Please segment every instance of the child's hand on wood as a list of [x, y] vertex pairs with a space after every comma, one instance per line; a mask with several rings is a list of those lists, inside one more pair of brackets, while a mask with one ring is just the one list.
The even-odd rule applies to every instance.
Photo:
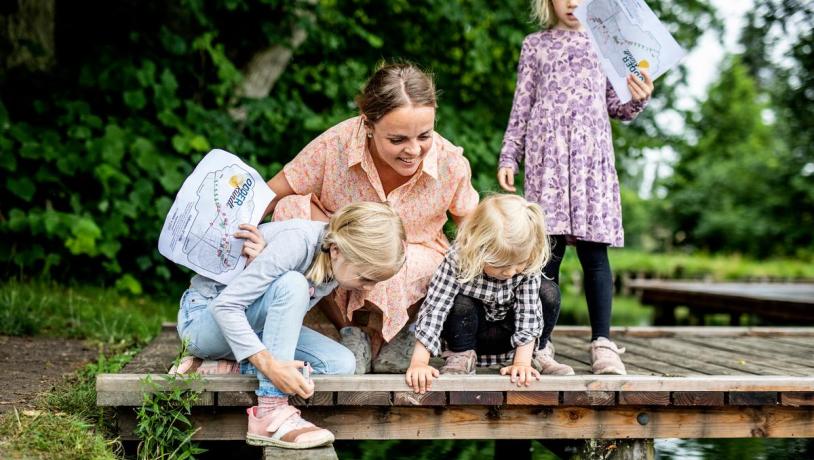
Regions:
[[513, 365], [501, 368], [500, 373], [502, 375], [509, 375], [511, 383], [517, 383], [518, 387], [525, 385], [525, 386], [529, 386], [534, 379], [539, 380], [541, 379], [539, 372], [529, 365], [525, 365], [511, 364]]
[[243, 230], [235, 233], [234, 236], [237, 238], [245, 239], [242, 252], [243, 256], [247, 257], [246, 267], [262, 252], [266, 245], [266, 243], [262, 235], [262, 234], [256, 226], [248, 224], [242, 224], [238, 227]]
[[512, 192], [516, 191], [514, 184], [514, 169], [507, 167], [499, 168], [497, 176], [500, 187], [505, 191]]
[[415, 393], [423, 394], [431, 390], [431, 384], [433, 379], [439, 377], [439, 371], [430, 365], [418, 364], [412, 364], [412, 362], [406, 373], [405, 379], [408, 386], [413, 389]]
[[654, 83], [646, 70], [640, 69], [640, 72], [645, 79], [641, 80], [632, 74], [628, 74], [627, 79], [627, 85], [632, 95], [632, 100], [639, 102], [648, 98], [652, 95], [654, 88]]

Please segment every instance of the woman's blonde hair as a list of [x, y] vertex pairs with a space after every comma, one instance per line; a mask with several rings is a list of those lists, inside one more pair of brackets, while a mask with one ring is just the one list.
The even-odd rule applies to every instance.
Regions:
[[549, 258], [550, 249], [543, 210], [536, 204], [530, 203], [520, 196], [507, 194], [496, 194], [483, 199], [472, 213], [464, 221], [457, 232], [456, 243], [458, 254], [458, 278], [460, 282], [467, 283], [482, 273], [485, 266], [502, 267], [523, 263], [527, 264], [522, 273], [530, 274], [540, 271]]
[[552, 0], [531, 0], [532, 19], [535, 20], [539, 24], [542, 29], [549, 29], [557, 24], [558, 20], [552, 4]]
[[379, 282], [389, 279], [399, 271], [405, 262], [405, 247], [406, 235], [401, 218], [391, 206], [385, 203], [359, 202], [343, 206], [331, 217], [321, 244], [321, 251], [317, 253], [305, 276], [315, 284], [319, 284], [329, 281], [333, 276], [330, 253], [330, 247], [334, 244], [348, 262], [358, 267], [362, 276], [367, 279]]

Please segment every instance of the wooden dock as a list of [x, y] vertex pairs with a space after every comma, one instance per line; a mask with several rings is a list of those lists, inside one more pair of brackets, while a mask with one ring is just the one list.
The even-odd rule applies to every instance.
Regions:
[[740, 316], [744, 314], [754, 315], [769, 320], [789, 323], [799, 321], [814, 322], [814, 284], [808, 283], [734, 283], [687, 281], [645, 280], [637, 279], [626, 282], [626, 288], [638, 294], [642, 303], [656, 307], [655, 324], [666, 325], [675, 324], [674, 308], [681, 306], [688, 306], [692, 315], [701, 316], [705, 314], [724, 313], [730, 314], [731, 324], [738, 325]]
[[[616, 439], [786, 437], [814, 437], [814, 328], [655, 327], [613, 329], [614, 341], [628, 349], [623, 356], [630, 376], [596, 376], [589, 374], [588, 329], [583, 327], [559, 327], [554, 338], [558, 358], [575, 368], [577, 376], [546, 377], [528, 387], [517, 388], [505, 377], [480, 371], [478, 376], [442, 376], [433, 383], [433, 391], [422, 396], [411, 392], [400, 375], [314, 376], [317, 392], [309, 401], [295, 400], [307, 418], [333, 431], [339, 440], [383, 439]], [[246, 375], [208, 377], [194, 384], [202, 393], [192, 417], [200, 429], [194, 439], [207, 440], [243, 440], [246, 427], [245, 407], [255, 403], [256, 380]], [[133, 408], [140, 405], [146, 388], [142, 380], [149, 373], [159, 382], [178, 346], [174, 331], [167, 330], [120, 374], [105, 374], [97, 376], [97, 405], [118, 407], [120, 434], [124, 440], [134, 439], [135, 418]]]

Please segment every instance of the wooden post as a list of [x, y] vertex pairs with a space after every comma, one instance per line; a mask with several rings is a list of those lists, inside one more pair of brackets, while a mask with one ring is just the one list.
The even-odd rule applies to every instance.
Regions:
[[263, 448], [263, 460], [338, 460], [338, 457], [332, 444], [327, 446], [309, 449], [288, 449], [276, 447], [267, 447]]
[[623, 440], [591, 440], [585, 441], [582, 447], [571, 459], [587, 460], [591, 459], [614, 460], [653, 460], [655, 457], [654, 440], [650, 439], [627, 439]]

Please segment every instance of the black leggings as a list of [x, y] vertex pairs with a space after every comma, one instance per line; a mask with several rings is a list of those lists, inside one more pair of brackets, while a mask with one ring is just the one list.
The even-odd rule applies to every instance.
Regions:
[[479, 300], [459, 293], [454, 299], [452, 307], [443, 326], [442, 337], [446, 342], [448, 349], [453, 352], [460, 352], [468, 350], [475, 350], [478, 355], [489, 355], [505, 353], [512, 350], [511, 338], [515, 331], [515, 316], [513, 310], [504, 319], [492, 322], [486, 320], [484, 304]]
[[[610, 338], [610, 324], [612, 308], [612, 275], [607, 253], [608, 244], [583, 241], [577, 240], [576, 245], [576, 251], [583, 270], [584, 280], [584, 289], [589, 312], [592, 334], [591, 340], [595, 340], [600, 337]], [[543, 269], [545, 275], [559, 285], [559, 272], [566, 248], [566, 240], [564, 236], [558, 235], [551, 237], [552, 247], [551, 259]], [[552, 310], [552, 307], [546, 308], [546, 303], [555, 302], [559, 305], [560, 297], [558, 289], [555, 296], [552, 292], [546, 293], [544, 288], [541, 292], [541, 299], [543, 303], [543, 311]], [[546, 322], [540, 343], [543, 348], [555, 325], [546, 318]], [[555, 309], [559, 314], [559, 306]]]

